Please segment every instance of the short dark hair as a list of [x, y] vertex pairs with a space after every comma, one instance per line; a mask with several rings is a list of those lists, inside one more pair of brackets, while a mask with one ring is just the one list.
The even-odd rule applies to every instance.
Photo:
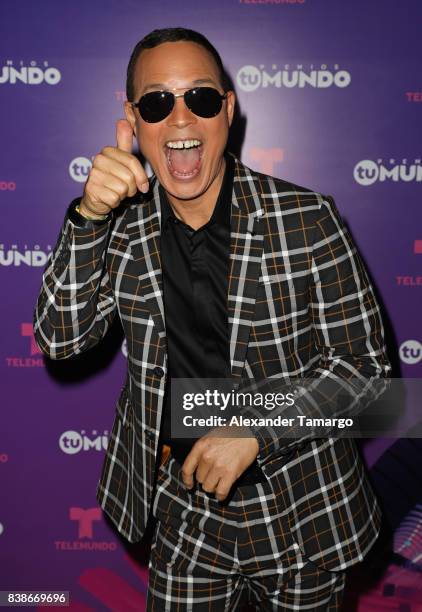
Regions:
[[143, 50], [153, 48], [161, 44], [168, 42], [188, 41], [196, 43], [202, 46], [211, 54], [215, 61], [218, 69], [221, 85], [224, 91], [228, 91], [229, 87], [229, 82], [223, 66], [221, 58], [217, 50], [203, 34], [193, 30], [179, 27], [171, 28], [156, 29], [148, 34], [136, 44], [132, 52], [127, 69], [126, 92], [127, 100], [133, 102], [134, 92], [134, 73], [137, 60]]

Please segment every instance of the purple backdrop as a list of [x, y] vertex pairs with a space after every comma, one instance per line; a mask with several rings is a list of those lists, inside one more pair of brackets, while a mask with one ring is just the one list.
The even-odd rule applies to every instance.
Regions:
[[[117, 395], [123, 382], [125, 359], [117, 326], [103, 344], [75, 361], [46, 363], [34, 343], [31, 330], [32, 314], [46, 258], [56, 239], [68, 203], [81, 192], [92, 158], [104, 145], [114, 144], [115, 120], [122, 116], [127, 61], [134, 44], [152, 28], [181, 25], [203, 31], [220, 50], [236, 88], [245, 133], [242, 147], [236, 152], [247, 165], [333, 196], [365, 260], [383, 309], [391, 356], [396, 376], [421, 377], [422, 351], [420, 323], [422, 272], [420, 115], [422, 111], [422, 86], [420, 76], [420, 30], [422, 6], [418, 0], [398, 1], [278, 0], [187, 0], [183, 2], [148, 0], [115, 0], [59, 2], [52, 0], [2, 2], [0, 9], [0, 90], [2, 95], [0, 188], [1, 202], [0, 268], [3, 291], [1, 360], [2, 398], [0, 450], [0, 589], [62, 589], [71, 591], [71, 610], [143, 610], [147, 579], [142, 546], [126, 546], [109, 527], [94, 498]], [[379, 553], [349, 580], [347, 610], [421, 610], [422, 490], [420, 467], [422, 447], [418, 439], [368, 441], [362, 448], [385, 511], [387, 534], [379, 543]], [[363, 573], [372, 576], [358, 596], [356, 584]]]

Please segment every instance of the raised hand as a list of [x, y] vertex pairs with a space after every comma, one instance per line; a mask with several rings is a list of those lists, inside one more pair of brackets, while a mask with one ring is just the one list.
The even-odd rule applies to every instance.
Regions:
[[93, 218], [100, 217], [107, 214], [113, 209], [117, 207], [124, 198], [133, 196], [139, 190], [144, 193], [148, 192], [149, 185], [146, 173], [139, 161], [132, 153], [133, 131], [127, 119], [121, 119], [116, 122], [116, 135], [117, 147], [106, 146], [95, 157], [85, 187], [79, 210], [82, 215]]

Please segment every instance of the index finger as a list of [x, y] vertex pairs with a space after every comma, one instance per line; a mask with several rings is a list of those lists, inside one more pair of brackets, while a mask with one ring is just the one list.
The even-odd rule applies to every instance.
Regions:
[[119, 119], [116, 123], [116, 134], [117, 148], [123, 151], [130, 153], [132, 152], [133, 138], [133, 132], [129, 122], [125, 119]]
[[194, 445], [185, 460], [182, 467], [182, 478], [184, 483], [187, 488], [192, 488], [194, 484], [193, 475], [197, 467], [198, 467], [201, 455], [200, 451]]
[[133, 173], [137, 185], [141, 192], [146, 193], [149, 189], [149, 181], [144, 169], [138, 159], [132, 154], [122, 151], [116, 147], [105, 147], [103, 150], [108, 157], [127, 167]]

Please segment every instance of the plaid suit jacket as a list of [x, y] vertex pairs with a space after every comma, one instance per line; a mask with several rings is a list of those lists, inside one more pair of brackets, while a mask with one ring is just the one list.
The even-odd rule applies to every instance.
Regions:
[[[231, 368], [233, 378], [281, 377], [288, 381], [311, 375], [376, 378], [387, 377], [391, 368], [385, 352], [383, 329], [379, 308], [363, 265], [332, 198], [294, 184], [251, 171], [236, 158], [231, 215], [230, 273], [228, 287], [228, 308]], [[128, 374], [119, 399], [97, 491], [98, 502], [127, 541], [134, 542], [142, 538], [151, 507], [167, 366], [166, 339], [160, 260], [160, 206], [157, 181], [153, 177], [150, 192], [127, 207], [111, 222], [77, 227], [67, 216], [51, 259], [46, 267], [34, 317], [35, 338], [42, 351], [55, 360], [74, 356], [100, 342], [117, 311], [128, 343]], [[381, 511], [353, 440], [330, 438], [288, 441], [275, 436], [258, 435], [259, 447], [258, 461], [278, 497], [280, 516], [307, 557], [327, 569], [340, 570], [362, 559], [375, 540], [380, 529]]]

